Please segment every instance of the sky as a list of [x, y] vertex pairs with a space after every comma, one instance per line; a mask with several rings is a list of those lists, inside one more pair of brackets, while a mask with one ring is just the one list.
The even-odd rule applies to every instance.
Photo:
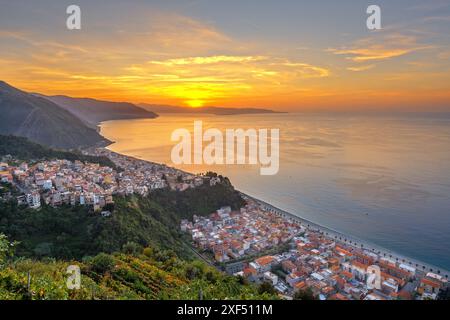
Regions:
[[[26, 91], [52, 95], [62, 94], [77, 97], [87, 97], [115, 101], [186, 106], [261, 107], [284, 111], [322, 110], [395, 111], [450, 111], [450, 0], [417, 1], [413, 0], [336, 0], [313, 1], [291, 0], [173, 0], [167, 1], [119, 0], [36, 0], [0, 0], [0, 79]], [[66, 25], [66, 9], [71, 3], [81, 7], [81, 30], [67, 30]], [[368, 30], [366, 8], [372, 4], [380, 5], [382, 30]]]

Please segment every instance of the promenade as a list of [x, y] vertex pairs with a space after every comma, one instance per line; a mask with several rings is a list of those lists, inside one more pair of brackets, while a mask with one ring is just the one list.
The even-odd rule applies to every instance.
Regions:
[[337, 231], [312, 222], [291, 213], [278, 208], [268, 203], [241, 192], [240, 192], [243, 198], [248, 198], [258, 203], [263, 206], [265, 210], [271, 212], [291, 221], [299, 223], [306, 227], [310, 230], [319, 232], [324, 235], [335, 240], [338, 243], [349, 245], [373, 252], [379, 256], [395, 260], [395, 261], [409, 265], [417, 269], [417, 272], [423, 273], [432, 272], [440, 275], [448, 279], [450, 276], [450, 272], [442, 268], [400, 254], [387, 249], [352, 236], [346, 235]]

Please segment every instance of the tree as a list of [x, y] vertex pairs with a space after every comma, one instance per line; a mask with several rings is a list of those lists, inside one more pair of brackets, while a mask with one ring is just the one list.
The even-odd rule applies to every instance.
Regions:
[[258, 288], [258, 293], [261, 294], [267, 293], [268, 294], [272, 295], [276, 295], [277, 292], [276, 291], [272, 284], [266, 281], [265, 281], [261, 283]]
[[113, 268], [115, 264], [113, 257], [109, 255], [104, 253], [100, 253], [91, 260], [91, 266], [93, 271], [99, 273], [99, 274], [103, 274], [113, 269]]
[[294, 296], [294, 300], [317, 300], [317, 299], [310, 288], [308, 288], [306, 289], [297, 291]]
[[122, 251], [127, 254], [131, 254], [133, 255], [142, 252], [142, 247], [138, 244], [134, 242], [128, 242], [122, 246]]
[[0, 235], [0, 265], [4, 263], [5, 262], [7, 258], [14, 256], [15, 248], [17, 246], [18, 242], [14, 241], [15, 242], [10, 242], [6, 236], [7, 235], [1, 234]]
[[143, 254], [148, 257], [152, 257], [152, 256], [154, 252], [153, 248], [149, 247], [148, 247], [143, 250]]

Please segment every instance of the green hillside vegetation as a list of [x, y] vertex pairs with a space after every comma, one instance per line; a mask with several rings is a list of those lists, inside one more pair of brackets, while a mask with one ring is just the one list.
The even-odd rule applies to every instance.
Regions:
[[[155, 191], [146, 197], [135, 195], [114, 197], [114, 205], [109, 205], [104, 209], [111, 211], [112, 215], [105, 217], [86, 206], [62, 206], [56, 208], [43, 204], [39, 211], [18, 205], [14, 198], [6, 201], [0, 201], [0, 299], [198, 299], [200, 292], [204, 299], [275, 299], [272, 291], [263, 290], [247, 283], [244, 279], [228, 276], [203, 262], [196, 260], [186, 235], [181, 233], [179, 226], [182, 219], [192, 219], [193, 215], [206, 215], [223, 206], [231, 206], [234, 210], [239, 208], [245, 203], [226, 177], [222, 177], [222, 182], [212, 186], [208, 184], [181, 192], [167, 189]], [[50, 149], [18, 137], [0, 136], [0, 155], [10, 154], [16, 158], [27, 160], [59, 158], [95, 162], [108, 166], [109, 159], [94, 158], [75, 153]], [[82, 286], [80, 290], [70, 290], [66, 288], [67, 267], [74, 264], [80, 266], [82, 274]], [[18, 195], [13, 185], [4, 184], [2, 191]], [[28, 287], [28, 273], [32, 279]]]
[[[198, 299], [200, 295], [205, 299], [273, 299], [277, 297], [272, 294], [259, 292], [255, 286], [245, 283], [242, 279], [225, 275], [199, 261], [184, 261], [179, 259], [173, 253], [149, 247], [137, 252], [131, 253], [99, 254], [93, 257], [86, 257], [83, 262], [75, 261], [60, 261], [49, 259], [42, 261], [18, 259], [13, 254], [10, 243], [4, 236], [0, 235], [0, 299], [15, 300], [29, 299], [40, 300], [50, 300], [131, 299], [135, 300], [146, 299]], [[81, 270], [81, 288], [77, 290], [69, 290], [66, 285], [68, 275], [66, 271], [69, 265], [78, 265]]]
[[9, 135], [9, 136], [0, 135], [0, 156], [10, 155], [17, 159], [26, 160], [63, 159], [73, 161], [77, 160], [85, 162], [97, 163], [103, 166], [107, 166], [115, 168], [115, 164], [107, 157], [100, 157], [84, 155], [77, 151], [69, 151], [53, 149], [30, 141], [26, 138]]
[[112, 216], [104, 217], [85, 206], [64, 206], [56, 208], [44, 205], [38, 211], [17, 205], [16, 201], [12, 201], [0, 203], [0, 233], [4, 233], [12, 239], [20, 241], [17, 251], [19, 255], [29, 257], [51, 257], [67, 259], [79, 259], [86, 255], [94, 255], [100, 252], [113, 252], [121, 250], [127, 243], [134, 243], [142, 247], [149, 245], [166, 249], [171, 249], [181, 257], [191, 258], [191, 250], [185, 242], [179, 227], [181, 219], [190, 218], [195, 214], [202, 215], [209, 214], [224, 205], [231, 205], [235, 209], [241, 206], [243, 201], [233, 187], [225, 182], [212, 187], [208, 185], [182, 192], [163, 190], [152, 193], [146, 197], [136, 195], [114, 197], [115, 205], [107, 208], [112, 211]]

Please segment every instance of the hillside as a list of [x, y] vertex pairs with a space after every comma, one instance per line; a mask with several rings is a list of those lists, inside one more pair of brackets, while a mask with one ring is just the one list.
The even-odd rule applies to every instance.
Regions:
[[130, 119], [149, 118], [156, 118], [157, 114], [139, 107], [133, 104], [125, 102], [114, 102], [104, 101], [87, 98], [74, 98], [66, 96], [51, 96], [37, 95], [39, 96], [53, 102], [82, 120], [91, 127], [95, 128], [100, 122], [110, 120]]
[[49, 257], [68, 259], [80, 259], [86, 255], [93, 255], [103, 252], [111, 253], [120, 250], [128, 243], [134, 243], [143, 247], [150, 245], [164, 249], [171, 249], [180, 257], [191, 258], [192, 254], [180, 230], [180, 220], [186, 218], [192, 218], [192, 214], [205, 215], [211, 213], [225, 204], [231, 205], [235, 208], [242, 206], [242, 199], [232, 186], [225, 184], [218, 184], [212, 187], [206, 185], [186, 192], [180, 192], [165, 190], [153, 193], [146, 197], [136, 196], [114, 196], [114, 205], [107, 209], [112, 211], [111, 217], [103, 217], [99, 214], [93, 213], [88, 207], [80, 206], [64, 206], [56, 208], [45, 205], [37, 212], [30, 208], [18, 206], [16, 201], [0, 202], [0, 232], [21, 243], [17, 246], [17, 253], [21, 256], [40, 258]]
[[64, 159], [72, 161], [78, 160], [84, 162], [97, 163], [103, 166], [107, 166], [115, 168], [115, 164], [107, 157], [100, 157], [85, 155], [78, 152], [53, 149], [30, 141], [26, 138], [22, 137], [0, 135], [0, 156], [10, 155], [19, 160], [33, 160], [56, 159]]
[[[236, 209], [242, 205], [242, 199], [226, 179], [223, 183], [211, 187], [207, 185], [185, 192], [179, 192], [166, 190], [153, 193], [146, 197], [136, 196], [114, 197], [115, 205], [108, 208], [113, 214], [105, 218], [84, 207], [66, 206], [55, 208], [44, 205], [38, 212], [19, 205], [14, 201], [0, 202], [0, 299], [55, 299], [85, 300], [90, 299], [197, 299], [201, 291], [203, 299], [275, 299], [275, 294], [264, 286], [257, 287], [240, 278], [228, 276], [203, 262], [193, 259], [194, 255], [179, 228], [180, 219], [191, 218], [193, 214], [207, 214], [226, 203]], [[66, 288], [67, 267], [74, 264], [80, 266], [82, 277], [81, 290], [70, 290]], [[28, 272], [32, 281], [28, 288]]]
[[213, 107], [209, 107], [191, 108], [174, 106], [164, 105], [157, 105], [141, 103], [139, 106], [147, 110], [161, 114], [165, 113], [184, 114], [202, 114], [225, 115], [231, 115], [254, 114], [264, 114], [279, 113], [272, 110], [267, 109], [253, 108], [235, 108]]
[[[199, 261], [185, 261], [178, 258], [171, 252], [159, 250], [151, 247], [140, 249], [129, 247], [122, 252], [111, 255], [101, 253], [93, 257], [87, 257], [82, 261], [69, 261], [53, 260], [41, 261], [18, 259], [14, 255], [14, 251], [7, 238], [0, 234], [0, 300], [92, 300], [104, 300], [117, 299], [124, 300], [161, 299], [197, 299], [201, 290], [204, 299], [272, 299], [276, 297], [269, 293], [264, 292], [252, 285], [246, 283], [241, 279], [225, 275]], [[69, 290], [66, 285], [67, 277], [66, 269], [70, 265], [76, 265], [80, 267], [81, 275], [81, 288], [77, 290]], [[28, 287], [28, 273], [30, 277], [30, 284]]]
[[26, 137], [35, 142], [53, 147], [69, 149], [97, 145], [101, 144], [105, 145], [109, 142], [97, 133], [95, 129], [90, 128], [77, 117], [50, 101], [27, 93], [13, 87], [0, 80], [0, 134]]

